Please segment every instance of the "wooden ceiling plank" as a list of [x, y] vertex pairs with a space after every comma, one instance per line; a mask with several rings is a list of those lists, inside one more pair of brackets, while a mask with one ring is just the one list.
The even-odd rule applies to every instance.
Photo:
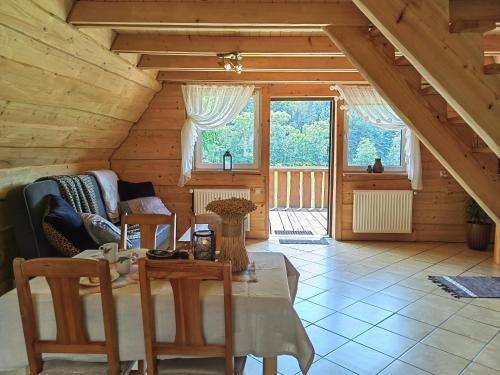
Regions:
[[244, 72], [240, 75], [233, 72], [219, 71], [221, 72], [204, 72], [167, 71], [158, 73], [158, 80], [162, 81], [181, 82], [232, 82], [279, 83], [342, 83], [346, 82], [355, 83], [366, 83], [366, 80], [358, 73], [353, 73], [311, 72], [307, 73], [301, 72]]
[[439, 115], [417, 88], [408, 83], [406, 78], [401, 72], [401, 67], [390, 62], [380, 49], [370, 37], [367, 31], [359, 28], [330, 26], [326, 28], [326, 32], [364, 76], [378, 91], [398, 114], [416, 133], [418, 137], [422, 142], [469, 194], [473, 196], [493, 219], [498, 223], [500, 222], [500, 202], [498, 195], [500, 184], [498, 180], [485, 171], [482, 164], [464, 144], [458, 136], [451, 131], [451, 125], [446, 124], [446, 119]]
[[216, 2], [152, 2], [130, 1], [81, 1], [76, 2], [67, 21], [77, 26], [95, 26], [115, 28], [125, 25], [150, 26], [168, 25], [225, 26], [301, 26], [334, 24], [367, 25], [367, 19], [351, 2], [329, 3], [265, 3], [259, 2], [231, 4]]
[[476, 31], [487, 31], [495, 28], [496, 24], [500, 22], [500, 1], [496, 0], [449, 0], [449, 13], [450, 31], [453, 32]]
[[427, 2], [421, 2], [418, 6], [405, 0], [353, 0], [395, 47], [402, 52], [428, 83], [433, 86], [496, 154], [500, 156], [500, 83], [500, 77], [483, 73], [484, 60], [482, 48], [482, 34], [449, 34], [448, 27], [447, 0], [435, 0]]
[[[294, 71], [353, 72], [357, 71], [351, 63], [344, 57], [244, 57], [241, 61], [245, 71]], [[170, 70], [215, 71], [220, 71], [222, 68], [220, 64], [221, 60], [214, 56], [209, 57], [189, 56], [144, 55], [137, 67], [144, 69], [156, 69], [165, 71]]]
[[336, 56], [342, 54], [329, 38], [322, 36], [268, 36], [264, 37], [240, 36], [171, 35], [145, 34], [118, 34], [111, 48], [114, 52], [125, 53], [158, 54], [187, 54], [214, 55], [222, 52], [239, 51], [248, 56], [255, 55], [308, 55], [315, 54]]

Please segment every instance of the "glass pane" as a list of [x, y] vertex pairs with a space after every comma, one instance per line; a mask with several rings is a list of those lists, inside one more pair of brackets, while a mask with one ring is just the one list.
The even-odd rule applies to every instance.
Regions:
[[229, 150], [232, 155], [233, 164], [254, 164], [254, 123], [255, 119], [254, 110], [254, 98], [252, 97], [247, 105], [241, 113], [229, 124], [219, 129], [213, 130], [202, 131], [201, 138], [201, 157], [202, 163], [211, 164], [222, 164], [222, 158], [224, 153]]
[[271, 101], [270, 155], [270, 167], [327, 167], [329, 162], [330, 136], [330, 121], [331, 101]]
[[402, 131], [389, 131], [378, 128], [367, 123], [360, 117], [353, 113], [349, 113], [348, 118], [348, 134], [347, 147], [348, 145], [347, 160], [348, 166], [357, 166], [366, 167], [373, 164], [375, 158], [381, 158], [383, 166], [401, 166], [401, 149]]

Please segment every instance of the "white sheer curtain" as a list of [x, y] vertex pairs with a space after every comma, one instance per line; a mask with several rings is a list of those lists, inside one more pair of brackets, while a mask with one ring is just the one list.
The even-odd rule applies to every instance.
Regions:
[[191, 177], [194, 149], [198, 136], [198, 130], [209, 130], [221, 127], [229, 123], [244, 109], [251, 97], [255, 89], [254, 85], [242, 86], [184, 85], [182, 88], [187, 117], [181, 132], [181, 140], [182, 156], [181, 173], [178, 185], [183, 186]]
[[414, 133], [399, 117], [372, 86], [337, 85], [333, 87], [340, 92], [341, 97], [345, 102], [347, 111], [352, 111], [372, 125], [386, 130], [395, 131], [405, 130], [404, 134], [405, 138], [405, 160], [408, 177], [411, 182], [412, 189], [417, 190], [421, 190], [423, 186], [422, 181], [422, 175], [420, 149], [420, 145], [418, 139]]

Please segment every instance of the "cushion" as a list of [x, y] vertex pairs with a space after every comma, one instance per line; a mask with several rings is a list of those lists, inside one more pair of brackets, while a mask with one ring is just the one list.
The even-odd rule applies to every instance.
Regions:
[[171, 215], [171, 213], [166, 207], [163, 203], [160, 198], [156, 197], [145, 197], [129, 200], [124, 202], [120, 202], [120, 210], [123, 215], [125, 213], [130, 214], [156, 214]]
[[[88, 362], [64, 360], [48, 360], [43, 363], [43, 369], [40, 375], [67, 375], [71, 374], [86, 375], [108, 375], [108, 362]], [[128, 375], [132, 369], [135, 362], [133, 361], [129, 361], [127, 362], [120, 362], [120, 375]]]
[[137, 198], [155, 196], [154, 188], [152, 182], [143, 182], [137, 183], [129, 182], [121, 180], [118, 180], [118, 191], [121, 201], [126, 201]]
[[[80, 216], [84, 224], [85, 228], [90, 236], [99, 246], [103, 244], [112, 242], [116, 243], [120, 243], [121, 233], [121, 229], [106, 219], [96, 214], [85, 213], [81, 213]], [[128, 241], [127, 247], [131, 246], [130, 242]]]
[[[65, 255], [68, 255], [68, 242], [80, 251], [87, 249], [97, 248], [97, 244], [87, 232], [80, 216], [62, 197], [55, 195], [48, 195], [46, 199], [46, 210], [43, 219], [43, 228], [48, 241], [60, 252]], [[74, 253], [74, 249], [71, 249], [70, 253]]]
[[[158, 363], [158, 375], [224, 375], [225, 373], [225, 362], [224, 358], [175, 358], [177, 359], [161, 360]], [[239, 375], [243, 375], [246, 361], [246, 357], [235, 357], [234, 362], [234, 374]]]

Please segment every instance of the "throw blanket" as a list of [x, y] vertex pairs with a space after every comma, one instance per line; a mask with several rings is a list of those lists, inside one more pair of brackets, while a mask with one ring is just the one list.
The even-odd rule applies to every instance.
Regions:
[[105, 206], [106, 212], [110, 221], [113, 223], [117, 223], [120, 219], [120, 215], [118, 203], [119, 203], [118, 184], [118, 177], [114, 171], [108, 170], [98, 170], [94, 171], [89, 171], [84, 173], [92, 175], [96, 178], [100, 188]]
[[88, 213], [97, 214], [98, 212], [97, 198], [91, 178], [87, 175], [66, 175], [64, 176], [53, 176], [40, 179], [38, 180], [52, 180], [57, 183], [62, 196], [73, 208], [77, 213]]

